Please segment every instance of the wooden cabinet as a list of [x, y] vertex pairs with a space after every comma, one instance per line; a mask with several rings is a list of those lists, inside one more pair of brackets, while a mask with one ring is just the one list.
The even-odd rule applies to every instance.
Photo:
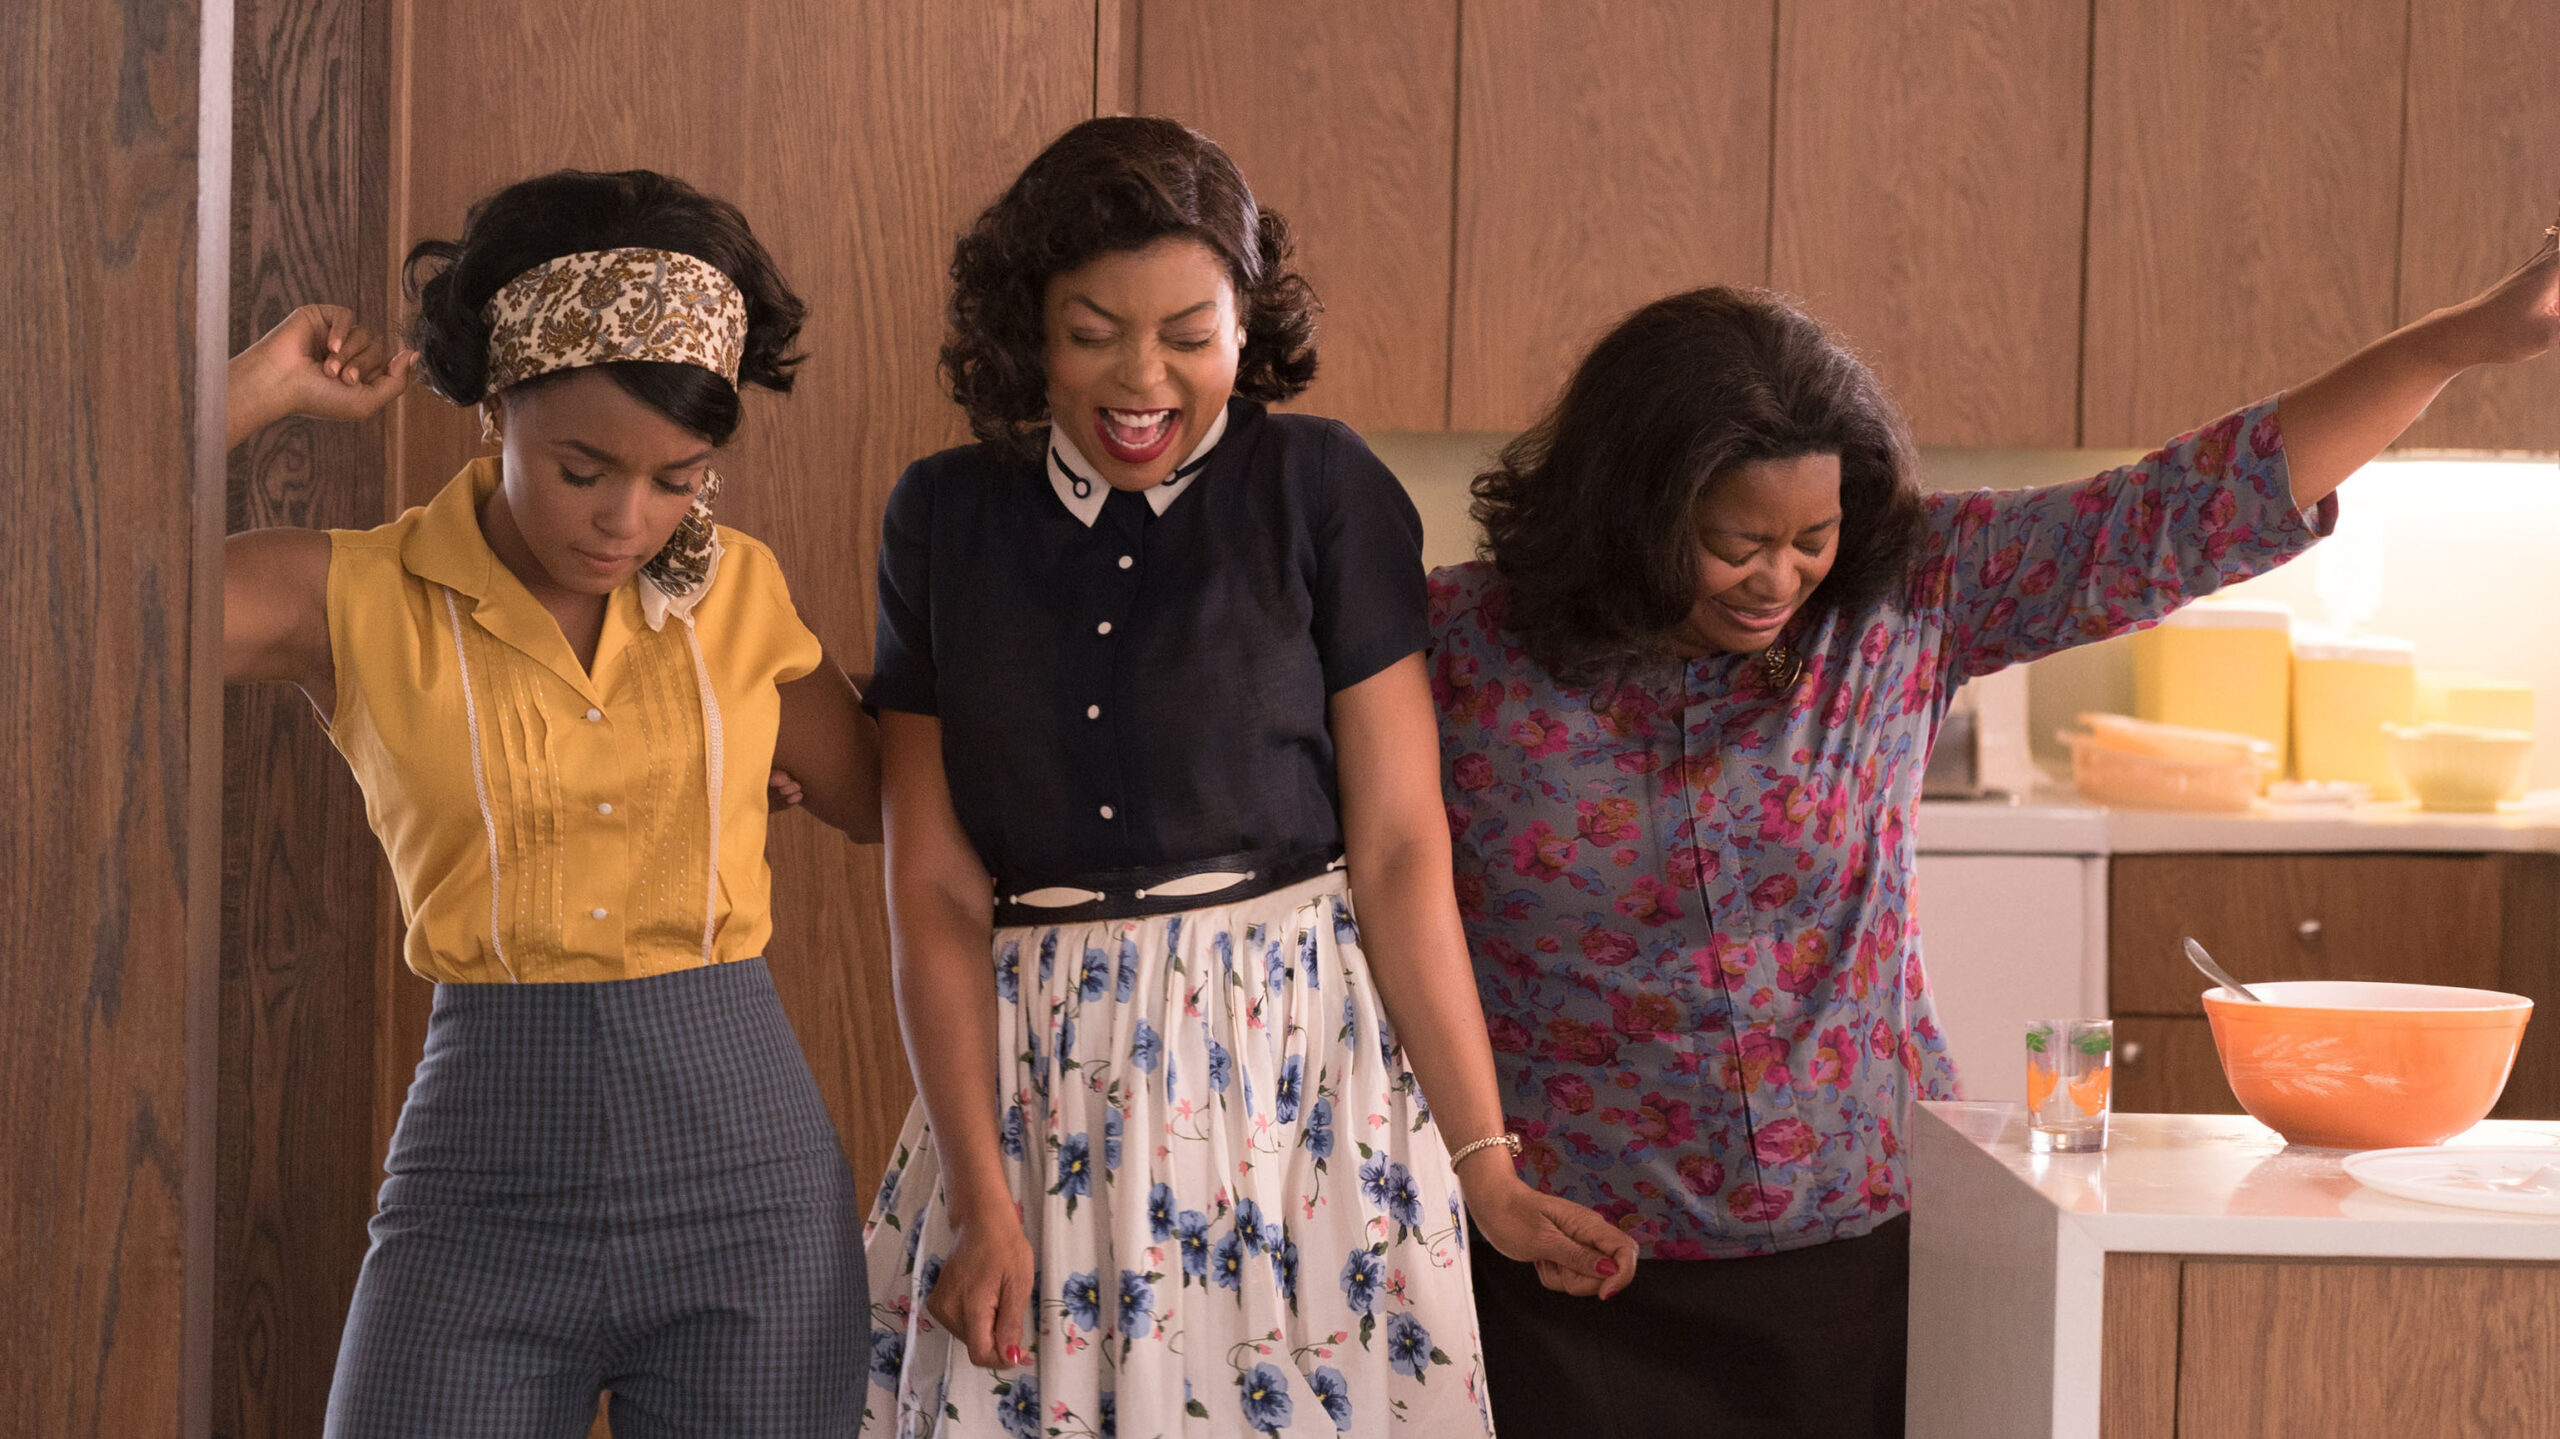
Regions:
[[[2410, 10], [2407, 133], [2403, 188], [2398, 320], [2405, 323], [2479, 291], [2509, 272], [2560, 208], [2560, 7], [2549, 0], [2426, 0]], [[2560, 450], [2560, 354], [2519, 366], [2467, 375], [2456, 381], [2406, 437], [2406, 445]]]
[[2077, 443], [2082, 239], [2086, 177], [2088, 17], [2085, 8], [2039, 0], [1940, 0], [1880, 7], [1863, 0], [1792, 0], [1780, 9], [1777, 49], [1770, 285], [1795, 297], [1863, 353], [1904, 409], [1919, 444], [2069, 447]]
[[1179, 117], [1225, 145], [1262, 202], [1291, 220], [1303, 270], [1324, 302], [1317, 382], [1296, 405], [1364, 428], [1438, 430], [1447, 422], [1458, 5], [1455, 0], [1419, 0], [1384, 7], [1351, 0], [1305, 0], [1289, 5], [1235, 5], [1206, 0], [1148, 0], [1139, 11], [1135, 94], [1137, 111]]
[[[2337, 5], [2331, 0], [1927, 0], [1884, 8], [1856, 0], [1743, 0], [1711, 6], [1648, 0], [1235, 6], [1204, 0], [1113, 0], [1096, 59], [1134, 77], [1104, 93], [1196, 123], [1231, 149], [1263, 195], [1298, 222], [1306, 269], [1326, 299], [1325, 370], [1304, 405], [1378, 429], [1518, 430], [1537, 418], [1592, 340], [1633, 306], [1702, 283], [1766, 283], [1797, 298], [1871, 360], [1927, 445], [2145, 447], [2308, 376], [2400, 323], [2476, 292], [2523, 258], [2560, 182], [2560, 9], [2540, 0], [2443, 0], [2413, 7]], [[2465, 448], [2560, 447], [2559, 358], [2457, 381], [2408, 443]]]
[[2510, 1436], [2560, 1433], [2560, 1265], [2200, 1257], [2119, 1253], [2105, 1259], [2100, 1433], [2108, 1439], [2392, 1439], [2402, 1436]]
[[1761, 284], [1767, 265], [1774, 3], [1770, 0], [1698, 5], [1681, 0], [1618, 0], [1570, 7], [1534, 0], [1473, 0], [1462, 21], [1449, 425], [1463, 431], [1525, 428], [1548, 405], [1589, 343], [1626, 312], [1666, 293], [1712, 283]]
[[2339, 5], [2325, 0], [2096, 0], [2091, 77], [2091, 162], [2081, 444], [2146, 447], [2301, 379], [2394, 327], [2404, 72], [2408, 18], [2403, 6]]
[[[2199, 999], [2206, 985], [2183, 957], [2182, 940], [2192, 934], [2242, 982], [2318, 979], [2383, 980], [2505, 990], [2560, 1004], [2560, 855], [2174, 854], [2117, 857], [2111, 864], [2108, 931], [2109, 1008], [2118, 1023], [2118, 1107], [2128, 1112], [2236, 1112]], [[2560, 1025], [2532, 1023], [2496, 1115], [2503, 1117], [2560, 1117]]]

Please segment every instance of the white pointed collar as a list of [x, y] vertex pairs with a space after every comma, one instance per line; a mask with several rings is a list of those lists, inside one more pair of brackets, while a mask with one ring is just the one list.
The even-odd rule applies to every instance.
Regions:
[[[1089, 529], [1097, 520], [1109, 495], [1109, 485], [1085, 457], [1062, 427], [1051, 425], [1046, 471], [1059, 501]], [[1223, 406], [1202, 440], [1168, 479], [1142, 492], [1152, 511], [1160, 515], [1186, 490], [1205, 465], [1206, 457], [1222, 438], [1229, 420]]]

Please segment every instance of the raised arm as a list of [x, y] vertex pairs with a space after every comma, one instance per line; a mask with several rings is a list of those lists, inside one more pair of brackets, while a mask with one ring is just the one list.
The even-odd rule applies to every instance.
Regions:
[[[326, 615], [326, 587], [331, 545], [325, 533], [299, 529], [267, 529], [234, 534], [226, 540], [223, 621], [225, 683], [287, 681], [300, 684], [325, 717], [334, 713], [334, 684]], [[367, 418], [405, 389], [417, 363], [414, 354], [391, 355], [344, 307], [305, 305], [231, 361], [226, 386], [226, 443], [235, 446], [277, 420], [296, 414], [351, 421]]]
[[[1378, 992], [1445, 1141], [1454, 1147], [1506, 1132], [1490, 1041], [1454, 897], [1449, 836], [1442, 806], [1438, 731], [1422, 656], [1414, 654], [1334, 694], [1329, 717], [1337, 748], [1346, 853], [1363, 945]], [[1531, 1189], [1519, 1177], [1507, 1151], [1492, 1146], [1471, 1154], [1459, 1176], [1470, 1214], [1496, 1249], [1518, 1261], [1535, 1263], [1546, 1286], [1578, 1295], [1613, 1294], [1632, 1280], [1637, 1250], [1634, 1240], [1587, 1207]]]
[[2307, 508], [2333, 492], [2345, 479], [2395, 441], [2453, 378], [2472, 367], [2530, 360], [2560, 345], [2560, 232], [2555, 224], [2532, 255], [2500, 283], [2467, 301], [2435, 312], [2369, 344], [2312, 379], [2282, 393], [2278, 410], [2296, 504]]

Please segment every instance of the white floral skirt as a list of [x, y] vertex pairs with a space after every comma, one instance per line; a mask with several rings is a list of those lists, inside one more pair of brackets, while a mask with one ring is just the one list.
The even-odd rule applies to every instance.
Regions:
[[1348, 1433], [1481, 1436], [1490, 1432], [1458, 1192], [1444, 1147], [1376, 1000], [1342, 876], [1335, 873], [1238, 903], [1155, 917], [997, 930], [993, 940], [1004, 1064], [1003, 1158], [1039, 1270], [1029, 1365], [981, 1371], [924, 1310], [952, 1240], [939, 1166], [921, 1104], [912, 1107], [865, 1232], [873, 1317], [864, 1436], [1132, 1436]]

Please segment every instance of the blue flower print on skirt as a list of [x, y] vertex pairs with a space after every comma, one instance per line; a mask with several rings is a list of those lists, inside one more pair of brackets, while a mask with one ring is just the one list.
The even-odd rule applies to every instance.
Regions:
[[864, 1439], [1103, 1439], [1107, 1436], [1362, 1434], [1479, 1439], [1489, 1432], [1457, 1186], [1416, 1084], [1383, 1020], [1343, 879], [1334, 874], [1251, 900], [1162, 917], [1000, 930], [994, 937], [1000, 1034], [1010, 1057], [1001, 1100], [1001, 1154], [1041, 1279], [1019, 1367], [980, 1371], [924, 1310], [952, 1241], [939, 1161], [920, 1104], [911, 1110], [865, 1237], [874, 1301]]

